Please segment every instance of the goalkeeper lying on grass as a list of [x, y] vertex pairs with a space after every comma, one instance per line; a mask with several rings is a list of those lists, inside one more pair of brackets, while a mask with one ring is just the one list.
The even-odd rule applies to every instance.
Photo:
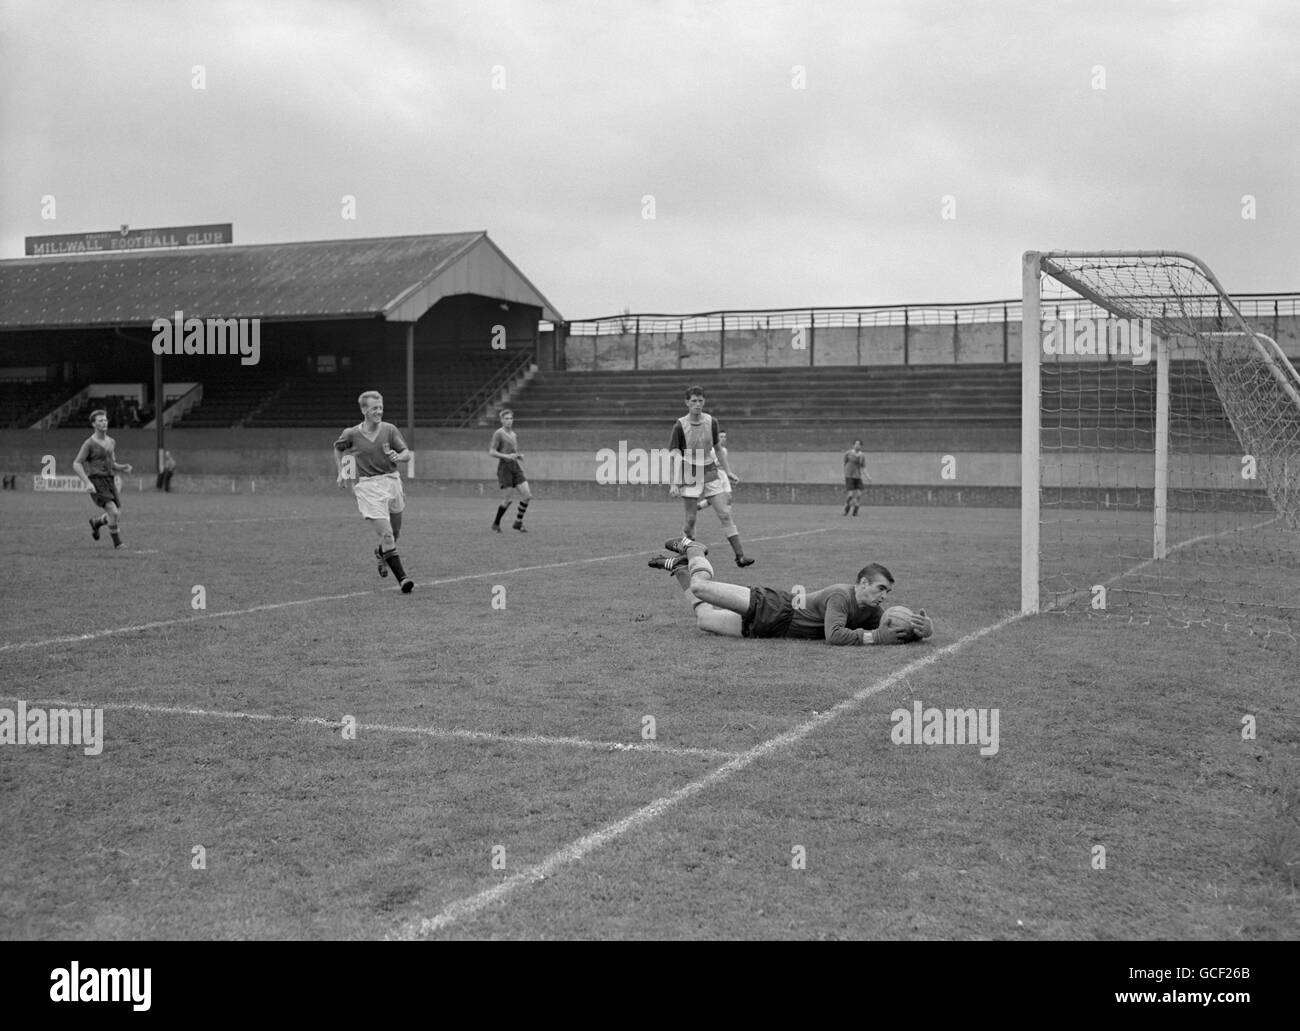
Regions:
[[651, 558], [649, 566], [669, 571], [676, 577], [694, 611], [698, 628], [714, 634], [737, 637], [784, 637], [800, 639], [822, 639], [833, 645], [903, 644], [930, 638], [934, 625], [923, 608], [916, 615], [901, 606], [883, 610], [881, 603], [893, 589], [894, 577], [884, 566], [872, 562], [859, 572], [855, 584], [837, 584], [812, 592], [798, 588], [788, 591], [764, 587], [750, 587], [713, 581], [713, 570], [706, 558], [707, 548], [687, 536], [664, 544], [674, 555]]

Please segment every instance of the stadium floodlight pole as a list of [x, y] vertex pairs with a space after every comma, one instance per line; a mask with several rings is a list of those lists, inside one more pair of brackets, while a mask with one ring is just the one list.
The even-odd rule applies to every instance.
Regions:
[[[156, 433], [156, 476], [163, 472], [165, 448], [163, 417], [163, 392], [161, 355], [155, 352], [153, 367], [154, 377], [154, 422]], [[134, 344], [147, 343], [126, 332], [120, 327], [114, 326], [114, 335]]]
[[1028, 251], [1022, 257], [1022, 306], [1021, 491], [1021, 613], [1031, 614], [1039, 612], [1040, 456], [1040, 400], [1041, 326], [1039, 288], [1040, 274], [1040, 252]]
[[162, 358], [161, 354], [154, 354], [154, 409], [156, 437], [156, 476], [161, 476], [164, 470], [165, 458], [164, 442], [163, 395], [164, 388], [163, 383]]
[[[406, 441], [408, 449], [413, 449], [415, 440], [414, 431], [414, 322], [407, 322], [406, 327], [406, 370], [407, 434]], [[414, 460], [407, 462], [407, 478], [410, 479], [414, 473]]]

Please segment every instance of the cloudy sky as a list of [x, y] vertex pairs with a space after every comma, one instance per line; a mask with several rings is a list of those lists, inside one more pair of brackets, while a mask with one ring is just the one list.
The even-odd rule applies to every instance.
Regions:
[[[1170, 248], [1198, 253], [1232, 291], [1300, 290], [1300, 5], [1291, 0], [919, 0], [915, 2], [424, 0], [0, 0], [0, 155], [0, 258], [21, 257], [25, 235], [232, 221], [238, 244], [485, 230], [566, 317], [779, 306], [986, 300], [1019, 294], [1019, 254], [1027, 248]], [[56, 219], [42, 219], [43, 197], [54, 196]], [[355, 197], [355, 218], [345, 218], [344, 196]]]

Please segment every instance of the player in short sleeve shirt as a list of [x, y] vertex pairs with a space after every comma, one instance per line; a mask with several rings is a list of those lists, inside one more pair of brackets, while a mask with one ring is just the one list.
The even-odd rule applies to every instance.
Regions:
[[117, 471], [132, 472], [132, 465], [117, 463], [115, 453], [116, 441], [107, 435], [108, 417], [105, 409], [96, 409], [89, 417], [95, 432], [82, 445], [73, 463], [73, 468], [81, 478], [95, 505], [103, 509], [105, 514], [89, 519], [93, 540], [98, 541], [102, 527], [107, 526], [115, 549], [123, 547], [119, 530], [121, 501], [114, 476]]
[[380, 540], [374, 551], [379, 576], [386, 577], [390, 569], [404, 593], [411, 593], [415, 584], [405, 571], [395, 545], [400, 536], [405, 500], [398, 463], [410, 460], [411, 454], [401, 434], [395, 426], [382, 420], [384, 398], [376, 391], [367, 391], [358, 400], [364, 418], [362, 423], [344, 430], [334, 444], [333, 452], [340, 486], [346, 486], [348, 480], [356, 479], [352, 488], [361, 516], [373, 526]]
[[499, 413], [500, 425], [494, 432], [488, 451], [489, 455], [498, 459], [497, 476], [499, 488], [504, 491], [492, 527], [493, 531], [500, 533], [502, 520], [512, 502], [517, 498], [518, 502], [513, 529], [520, 532], [527, 532], [524, 521], [533, 496], [522, 462], [524, 456], [519, 452], [517, 435], [513, 428], [515, 414], [509, 409], [504, 409]]

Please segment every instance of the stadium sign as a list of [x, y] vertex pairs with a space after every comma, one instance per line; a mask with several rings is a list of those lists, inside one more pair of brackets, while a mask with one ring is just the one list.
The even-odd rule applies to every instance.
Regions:
[[[53, 491], [86, 492], [86, 485], [78, 475], [48, 475], [38, 474], [33, 476], [33, 491]], [[118, 477], [118, 486], [120, 491], [120, 477]]]
[[25, 252], [27, 256], [47, 256], [160, 248], [174, 248], [233, 243], [233, 223], [205, 225], [141, 229], [131, 229], [126, 224], [116, 231], [29, 237], [25, 238]]

